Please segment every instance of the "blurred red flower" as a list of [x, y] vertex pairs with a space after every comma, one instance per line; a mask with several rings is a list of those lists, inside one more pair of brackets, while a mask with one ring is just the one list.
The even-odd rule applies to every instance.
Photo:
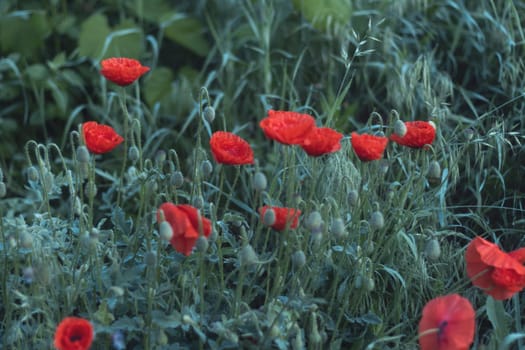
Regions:
[[298, 145], [302, 143], [307, 135], [315, 126], [315, 120], [312, 116], [289, 111], [281, 111], [269, 110], [267, 117], [260, 121], [260, 126], [267, 137], [286, 145]]
[[92, 324], [86, 319], [74, 317], [65, 317], [56, 328], [54, 339], [54, 346], [59, 350], [85, 350], [89, 349], [92, 343], [94, 335], [94, 330]]
[[223, 131], [218, 131], [213, 133], [210, 140], [210, 145], [211, 151], [216, 162], [222, 164], [233, 165], [254, 164], [254, 158], [253, 151], [249, 143], [240, 137], [232, 133]]
[[421, 350], [468, 350], [473, 341], [475, 329], [475, 312], [469, 300], [457, 294], [451, 294], [444, 296], [438, 297], [429, 301], [424, 307], [419, 325], [419, 341]]
[[497, 300], [503, 300], [511, 298], [514, 294], [525, 288], [525, 268], [523, 264], [525, 261], [525, 247], [509, 253], [503, 252], [497, 245], [486, 240], [480, 237], [477, 237], [470, 242], [467, 248], [465, 255], [467, 274], [474, 285], [480, 288]]
[[273, 209], [275, 216], [275, 222], [270, 226], [275, 230], [280, 231], [284, 230], [287, 226], [291, 229], [295, 229], [298, 225], [298, 221], [301, 214], [301, 211], [297, 209], [284, 207], [266, 206], [262, 206], [259, 210], [261, 221], [263, 220], [265, 214], [268, 209]]
[[112, 127], [105, 125], [92, 121], [82, 124], [82, 132], [85, 143], [88, 150], [92, 152], [97, 154], [101, 154], [109, 152], [125, 140], [119, 135], [115, 131]]
[[210, 236], [212, 229], [210, 220], [201, 216], [198, 209], [190, 205], [177, 205], [167, 202], [161, 205], [157, 212], [157, 220], [160, 224], [162, 217], [160, 213], [162, 211], [164, 218], [171, 226], [173, 233], [170, 243], [175, 250], [187, 256], [191, 254], [196, 242], [199, 237], [199, 231], [207, 238]]
[[337, 151], [341, 149], [340, 141], [344, 135], [330, 128], [326, 127], [314, 127], [306, 136], [303, 140], [300, 145], [303, 150], [310, 156], [320, 156], [328, 153], [332, 153]]
[[141, 76], [150, 70], [150, 68], [142, 65], [138, 60], [127, 58], [119, 57], [117, 58], [109, 58], [101, 61], [101, 73], [105, 78], [114, 83], [121, 86], [126, 86], [131, 84]]
[[426, 145], [432, 144], [435, 138], [436, 131], [434, 127], [431, 123], [423, 121], [413, 121], [411, 122], [404, 122], [407, 129], [406, 134], [402, 137], [394, 133], [390, 136], [390, 140], [391, 140], [401, 145], [413, 148], [421, 148]]
[[384, 151], [388, 143], [388, 138], [386, 137], [367, 134], [358, 134], [355, 132], [351, 132], [351, 141], [352, 147], [354, 151], [361, 161], [369, 161], [381, 159], [383, 156]]

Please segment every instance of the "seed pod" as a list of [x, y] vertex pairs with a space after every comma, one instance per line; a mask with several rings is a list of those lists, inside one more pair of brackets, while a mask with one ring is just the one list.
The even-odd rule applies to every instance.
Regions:
[[203, 113], [204, 119], [210, 123], [211, 123], [214, 121], [215, 117], [215, 109], [211, 106], [206, 106], [204, 109]]
[[271, 226], [274, 224], [275, 224], [276, 219], [276, 215], [274, 210], [272, 208], [268, 208], [265, 212], [263, 218], [263, 224], [266, 226]]
[[76, 152], [76, 156], [77, 160], [81, 163], [88, 163], [89, 161], [89, 152], [86, 146], [85, 145], [81, 145], [77, 147]]
[[130, 161], [134, 163], [138, 161], [140, 157], [140, 152], [138, 148], [134, 145], [132, 145], [128, 150], [128, 157]]
[[267, 179], [264, 173], [260, 172], [256, 172], [253, 177], [253, 188], [257, 191], [263, 191], [266, 189], [267, 185]]
[[373, 212], [369, 221], [370, 226], [372, 230], [373, 229], [378, 230], [383, 228], [384, 226], [384, 219], [383, 215], [380, 211], [377, 211]]
[[404, 137], [405, 136], [407, 132], [407, 128], [404, 122], [398, 119], [394, 123], [393, 129], [394, 127], [394, 133], [400, 137]]
[[162, 221], [159, 225], [159, 234], [162, 239], [166, 241], [170, 241], [173, 236], [173, 230], [170, 224], [166, 221]]
[[426, 243], [424, 252], [426, 256], [431, 260], [436, 260], [440, 257], [441, 253], [441, 250], [440, 245], [437, 239], [431, 239]]

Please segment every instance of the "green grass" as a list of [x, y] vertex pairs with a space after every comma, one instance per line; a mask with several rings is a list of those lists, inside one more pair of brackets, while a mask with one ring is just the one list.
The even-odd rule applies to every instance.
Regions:
[[[523, 322], [523, 292], [504, 302], [495, 302], [470, 283], [465, 273], [464, 249], [477, 234], [498, 243], [507, 251], [525, 246], [524, 127], [524, 1], [482, 0], [333, 1], [352, 13], [346, 22], [338, 17], [313, 18], [293, 0], [189, 1], [173, 9], [166, 1], [114, 1], [62, 2], [58, 5], [7, 0], [0, 5], [0, 163], [8, 194], [0, 199], [0, 335], [5, 349], [50, 349], [57, 324], [66, 316], [75, 315], [91, 320], [96, 332], [93, 349], [114, 348], [111, 335], [123, 333], [127, 349], [226, 348], [333, 349], [417, 349], [417, 327], [423, 306], [434, 297], [456, 292], [469, 299], [476, 310], [475, 349], [525, 349]], [[315, 117], [319, 125], [330, 126], [345, 134], [342, 151], [319, 158], [309, 158], [301, 149], [268, 141], [257, 124], [270, 108], [306, 112]], [[198, 204], [204, 216], [212, 220], [213, 230], [208, 249], [184, 258], [159, 238], [156, 209], [165, 202]], [[381, 130], [390, 135], [395, 120], [434, 120], [438, 134], [430, 150], [412, 150], [390, 143], [383, 160], [363, 163], [353, 154], [348, 136], [353, 131]], [[78, 125], [87, 119], [113, 125], [141, 153], [137, 162], [124, 161], [128, 150], [122, 147], [82, 164], [75, 154], [80, 141]], [[254, 166], [230, 167], [214, 163], [208, 144], [210, 133], [219, 130], [231, 131], [251, 142], [257, 161]], [[152, 70], [138, 84], [120, 90], [99, 75], [100, 59], [124, 52], [139, 59]], [[299, 228], [278, 233], [263, 225], [256, 210], [264, 204], [296, 207], [302, 211]], [[263, 192], [252, 189], [255, 172], [265, 173], [269, 185]], [[442, 254], [431, 260], [424, 249], [432, 238], [438, 240]], [[442, 167], [441, 179], [429, 179], [426, 173], [434, 160]], [[209, 124], [201, 119], [204, 106], [214, 106], [217, 118]], [[307, 221], [313, 211], [322, 217], [321, 229], [312, 230]], [[380, 211], [385, 219], [382, 228], [369, 224], [373, 212]], [[331, 227], [334, 220], [343, 220], [346, 233], [334, 236]], [[25, 40], [12, 39], [20, 28], [29, 32]], [[202, 173], [201, 163], [212, 162], [212, 174]], [[183, 173], [184, 183], [173, 185], [175, 172]], [[353, 190], [359, 195], [356, 203], [347, 199]], [[297, 263], [297, 252], [304, 252], [305, 262]], [[132, 118], [127, 128], [124, 122], [126, 113]]]

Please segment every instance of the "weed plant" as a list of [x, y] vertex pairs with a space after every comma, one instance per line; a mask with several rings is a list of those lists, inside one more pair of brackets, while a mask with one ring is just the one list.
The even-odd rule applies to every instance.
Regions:
[[[55, 330], [61, 319], [73, 315], [90, 320], [95, 327], [94, 349], [418, 349], [418, 324], [424, 305], [434, 297], [457, 292], [470, 300], [476, 311], [475, 349], [524, 349], [523, 292], [497, 302], [472, 285], [465, 272], [464, 251], [470, 239], [481, 235], [510, 251], [525, 246], [524, 169], [524, 35], [525, 1], [467, 0], [328, 1], [324, 11], [312, 16], [315, 1], [263, 0], [188, 1], [173, 8], [169, 1], [6, 1], [0, 2], [0, 218], [0, 335], [4, 349], [51, 349]], [[311, 158], [297, 146], [286, 146], [266, 139], [258, 125], [269, 109], [296, 111], [314, 116], [318, 125], [329, 126], [344, 134], [340, 152]], [[391, 134], [396, 120], [433, 120], [438, 131], [434, 144], [424, 149], [410, 149], [390, 142], [382, 160], [363, 162], [352, 151], [349, 138], [351, 131]], [[194, 205], [212, 224], [212, 235], [188, 257], [177, 252], [160, 236], [156, 212], [163, 202]], [[250, 143], [257, 159], [253, 165], [232, 166], [215, 163], [208, 143], [213, 132], [221, 130], [237, 133]], [[83, 145], [81, 123], [90, 120], [113, 126], [126, 141], [110, 153], [83, 158], [77, 150]], [[107, 82], [98, 72], [101, 59], [116, 56], [136, 57], [152, 71], [127, 88]], [[278, 232], [265, 225], [258, 209], [264, 205], [301, 209], [299, 227]], [[16, 28], [28, 37], [15, 40]]]

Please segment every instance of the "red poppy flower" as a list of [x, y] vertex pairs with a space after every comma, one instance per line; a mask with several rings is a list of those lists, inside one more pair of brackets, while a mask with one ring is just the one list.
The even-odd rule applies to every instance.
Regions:
[[320, 156], [328, 153], [332, 153], [337, 151], [341, 149], [340, 141], [343, 136], [342, 134], [330, 128], [324, 127], [319, 128], [315, 127], [306, 135], [306, 137], [300, 145], [303, 150], [310, 156]]
[[525, 268], [523, 264], [525, 261], [525, 247], [509, 253], [503, 252], [497, 245], [486, 240], [480, 237], [477, 237], [470, 242], [467, 248], [465, 255], [467, 274], [474, 285], [480, 288], [497, 300], [503, 300], [511, 298], [514, 294], [525, 288]]
[[352, 131], [351, 137], [351, 141], [352, 147], [354, 151], [361, 161], [369, 161], [381, 159], [388, 142], [388, 138], [382, 136], [378, 136], [367, 134], [358, 134]]
[[82, 124], [82, 132], [86, 146], [90, 151], [97, 154], [101, 154], [109, 152], [125, 140], [119, 135], [115, 131], [112, 127], [105, 125], [92, 121]]
[[290, 229], [295, 229], [298, 225], [299, 216], [301, 215], [301, 211], [293, 208], [279, 207], [264, 206], [259, 209], [260, 217], [262, 221], [266, 211], [271, 208], [275, 213], [275, 223], [271, 226], [274, 230], [281, 231], [285, 229], [288, 223]]
[[173, 235], [170, 241], [173, 248], [177, 251], [187, 256], [191, 254], [193, 248], [201, 232], [207, 239], [210, 235], [212, 230], [210, 220], [202, 217], [197, 209], [190, 205], [176, 205], [172, 203], [164, 203], [159, 208], [157, 215], [157, 220], [159, 224], [162, 219], [160, 213], [162, 211], [165, 219], [170, 225], [172, 227]]
[[307, 135], [315, 126], [315, 120], [312, 116], [289, 111], [279, 111], [269, 110], [267, 117], [260, 121], [260, 125], [266, 137], [287, 145], [298, 145], [302, 143]]
[[254, 164], [254, 158], [253, 151], [249, 143], [240, 137], [232, 133], [223, 131], [217, 131], [211, 136], [210, 143], [211, 151], [216, 162], [222, 164], [233, 165]]
[[82, 318], [72, 317], [68, 317], [63, 319], [56, 329], [54, 339], [54, 346], [59, 350], [85, 350], [89, 349], [92, 343], [94, 335], [94, 330], [92, 324], [88, 321]]
[[475, 329], [475, 312], [469, 300], [457, 294], [451, 294], [433, 299], [425, 305], [419, 325], [419, 341], [421, 350], [468, 350], [473, 341]]
[[101, 61], [101, 73], [105, 78], [114, 83], [121, 86], [126, 86], [131, 84], [141, 76], [150, 70], [150, 68], [142, 65], [138, 60], [120, 57], [118, 58], [109, 58]]
[[404, 122], [407, 129], [406, 134], [402, 137], [396, 134], [392, 134], [389, 139], [401, 145], [413, 148], [421, 148], [426, 145], [432, 144], [435, 138], [436, 131], [434, 127], [431, 123], [423, 121], [413, 121], [411, 122]]

